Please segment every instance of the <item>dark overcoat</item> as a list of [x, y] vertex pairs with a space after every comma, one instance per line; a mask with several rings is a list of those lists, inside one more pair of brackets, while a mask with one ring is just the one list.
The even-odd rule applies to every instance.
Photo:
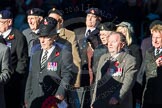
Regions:
[[23, 104], [24, 92], [26, 77], [26, 75], [28, 71], [28, 49], [27, 42], [25, 37], [21, 32], [14, 28], [12, 28], [11, 32], [9, 34], [5, 39], [6, 42], [8, 47], [10, 48], [11, 54], [11, 65], [14, 71], [14, 72], [10, 80], [5, 86], [5, 96], [7, 104], [7, 108], [14, 107], [12, 106], [18, 107]]
[[158, 67], [157, 66], [155, 60], [156, 62], [156, 59], [160, 57], [161, 55], [162, 57], [162, 52], [158, 55], [155, 56], [154, 53], [155, 48], [153, 47], [152, 47], [146, 51], [146, 54], [144, 60], [144, 64], [143, 66], [145, 67], [141, 67], [145, 73], [146, 77], [146, 82], [143, 94], [143, 102], [149, 104], [162, 104], [162, 91], [161, 93], [162, 89], [162, 86], [160, 82], [162, 81], [162, 66]]
[[[71, 51], [65, 49], [61, 49], [58, 45], [55, 45], [55, 47], [53, 51], [50, 56], [46, 62], [44, 67], [41, 70], [40, 65], [40, 64], [42, 52], [44, 50], [39, 50], [34, 53], [31, 60], [31, 70], [29, 73], [29, 75], [27, 81], [25, 93], [25, 101], [28, 107], [29, 108], [35, 99], [37, 99], [47, 94], [50, 96], [61, 95], [65, 97], [66, 95], [66, 90], [69, 89], [70, 89], [70, 81], [72, 78], [72, 73], [71, 75], [73, 63], [72, 55]], [[55, 83], [51, 86], [47, 86], [45, 82], [48, 77], [51, 77]], [[50, 94], [47, 89], [51, 89], [47, 87], [54, 87], [53, 91], [50, 90]], [[46, 93], [47, 92], [49, 93]]]

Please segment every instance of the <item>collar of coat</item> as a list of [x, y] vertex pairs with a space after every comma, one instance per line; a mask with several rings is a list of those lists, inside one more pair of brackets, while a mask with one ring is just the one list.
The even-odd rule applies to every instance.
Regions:
[[65, 28], [61, 28], [60, 31], [59, 36], [65, 36]]

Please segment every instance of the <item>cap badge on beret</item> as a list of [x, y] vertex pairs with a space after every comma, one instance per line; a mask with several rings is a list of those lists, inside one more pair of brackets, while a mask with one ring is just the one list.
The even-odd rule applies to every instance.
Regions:
[[2, 14], [0, 14], [0, 20], [2, 18]]
[[102, 24], [101, 29], [102, 30], [104, 30], [104, 26]]
[[44, 19], [44, 25], [48, 25], [48, 23], [46, 19]]
[[31, 9], [30, 14], [33, 14], [33, 10], [32, 11]]
[[92, 9], [91, 12], [93, 14], [96, 12]]
[[102, 24], [103, 25], [99, 26], [100, 31], [108, 31], [108, 27], [107, 29], [106, 25]]
[[51, 9], [54, 11], [57, 9], [53, 8]]

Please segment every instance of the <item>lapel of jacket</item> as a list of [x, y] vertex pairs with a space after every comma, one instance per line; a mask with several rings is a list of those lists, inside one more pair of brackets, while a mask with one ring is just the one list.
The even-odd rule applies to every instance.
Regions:
[[96, 35], [100, 32], [99, 31], [97, 28], [91, 32], [92, 34]]
[[117, 67], [123, 68], [125, 64], [126, 61], [124, 59], [127, 54], [126, 52], [120, 52], [120, 53], [116, 58], [119, 63], [119, 66]]
[[85, 28], [81, 28], [78, 34], [77, 32], [76, 34], [78, 42], [81, 40], [83, 40], [85, 36], [86, 28], [84, 27]]
[[97, 76], [97, 80], [102, 78], [100, 77], [106, 73], [102, 71], [104, 68], [104, 71], [106, 67], [106, 71], [109, 67], [110, 66], [109, 62], [110, 64], [109, 57], [110, 59], [110, 55], [108, 52], [106, 55], [105, 53], [102, 57], [102, 61], [101, 58], [98, 64], [97, 70], [98, 72], [97, 71], [98, 76], [96, 75]]
[[12, 29], [8, 36], [5, 38], [6, 42], [10, 41], [15, 39], [15, 36], [14, 29]]
[[59, 36], [62, 38], [67, 40], [68, 37], [66, 36], [65, 32], [65, 28], [61, 28], [60, 31]]
[[70, 41], [71, 35], [71, 33], [65, 28], [61, 28], [60, 31], [59, 37], [60, 35], [60, 37], [69, 41]]
[[148, 50], [148, 54], [149, 52], [152, 58], [149, 58], [153, 61], [155, 61], [157, 59], [158, 55], [156, 57], [154, 53], [155, 48], [153, 47], [152, 47]]
[[50, 56], [48, 60], [46, 61], [53, 61], [53, 59], [54, 59], [59, 56], [60, 56], [61, 51], [60, 53], [61, 50], [60, 47], [56, 44], [55, 43], [55, 47]]
[[121, 52], [117, 57], [116, 59], [120, 62], [118, 63], [122, 63], [124, 58], [125, 57], [127, 53], [123, 52]]
[[[47, 68], [48, 62], [52, 62], [56, 57], [60, 56], [60, 51], [61, 51], [60, 47], [56, 44], [55, 43], [55, 47], [51, 54], [45, 63], [44, 68], [43, 66], [42, 70], [45, 68]], [[41, 66], [41, 63], [40, 64]]]
[[12, 48], [14, 44], [12, 43], [15, 41], [13, 41], [16, 37], [15, 38], [16, 33], [15, 35], [15, 30], [13, 28], [9, 34], [5, 39], [7, 46], [11, 49]]
[[34, 57], [32, 55], [33, 58], [31, 59], [35, 59], [33, 61], [35, 62], [33, 63], [37, 65], [32, 65], [38, 68], [38, 70], [41, 70], [41, 56], [43, 52], [43, 50], [41, 50], [38, 52], [37, 53]]
[[28, 32], [29, 33], [28, 36], [26, 36], [28, 43], [30, 43], [36, 38], [36, 34], [33, 34], [35, 33], [31, 31], [33, 30], [29, 29]]

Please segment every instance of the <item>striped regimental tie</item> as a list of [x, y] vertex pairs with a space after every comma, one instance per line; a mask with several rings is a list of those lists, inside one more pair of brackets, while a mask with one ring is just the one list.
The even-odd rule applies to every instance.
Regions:
[[48, 51], [46, 50], [42, 58], [41, 63], [41, 68], [43, 68], [46, 61], [47, 61], [47, 57]]

